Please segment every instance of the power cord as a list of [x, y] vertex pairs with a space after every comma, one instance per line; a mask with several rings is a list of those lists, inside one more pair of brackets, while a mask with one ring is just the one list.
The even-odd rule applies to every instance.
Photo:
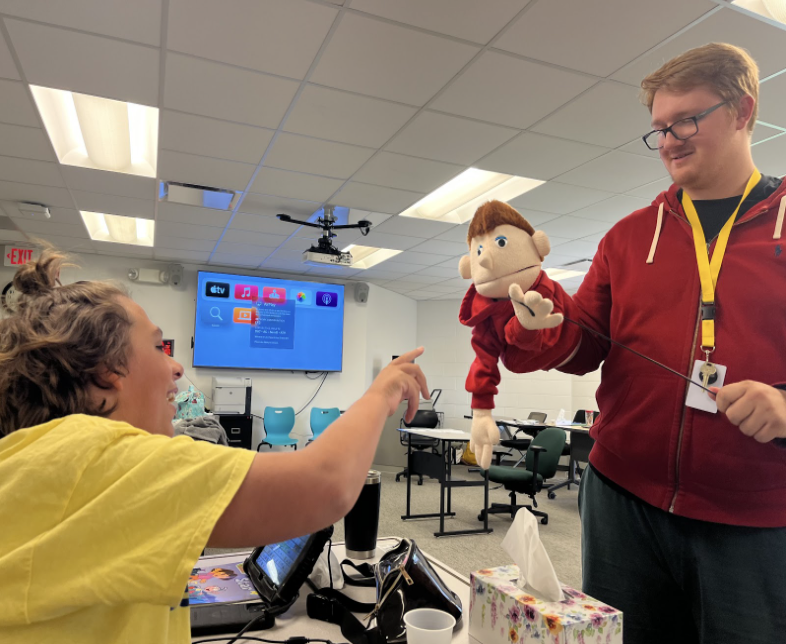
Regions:
[[296, 412], [296, 416], [298, 415], [306, 409], [316, 397], [324, 384], [329, 372], [325, 371], [323, 376], [322, 381], [316, 391], [309, 400], [300, 410]]

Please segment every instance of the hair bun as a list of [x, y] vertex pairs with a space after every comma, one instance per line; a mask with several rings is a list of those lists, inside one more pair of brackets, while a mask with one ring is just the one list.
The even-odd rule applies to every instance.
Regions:
[[15, 290], [25, 297], [34, 297], [47, 293], [59, 285], [59, 279], [60, 271], [67, 259], [65, 255], [50, 247], [44, 247], [38, 260], [31, 261], [19, 268], [14, 276], [13, 285]]

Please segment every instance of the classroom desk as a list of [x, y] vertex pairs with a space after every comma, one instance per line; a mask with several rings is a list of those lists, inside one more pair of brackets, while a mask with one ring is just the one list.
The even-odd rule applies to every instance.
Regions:
[[556, 498], [555, 491], [563, 487], [570, 489], [571, 484], [578, 486], [580, 482], [576, 475], [578, 462], [588, 462], [590, 452], [595, 441], [590, 436], [590, 426], [584, 425], [559, 425], [557, 426], [570, 434], [570, 455], [567, 479], [547, 487], [549, 500]]
[[[303, 636], [313, 639], [328, 639], [334, 642], [342, 642], [346, 641], [338, 625], [328, 623], [308, 618], [306, 610], [306, 597], [312, 590], [305, 585], [297, 601], [285, 614], [276, 618], [276, 625], [271, 629], [260, 631], [249, 631], [247, 635], [275, 640], [283, 640], [295, 636]], [[463, 618], [459, 626], [453, 633], [452, 643], [457, 644], [467, 644], [476, 642], [475, 638], [470, 638], [468, 626], [470, 593], [469, 579], [424, 552], [425, 556], [449, 588], [459, 596], [463, 609]], [[342, 590], [346, 595], [363, 602], [375, 602], [375, 588], [346, 586]], [[372, 563], [378, 561], [379, 557], [396, 546], [400, 540], [396, 536], [377, 539], [377, 558], [357, 563]], [[343, 542], [333, 543], [333, 550], [339, 561], [347, 557]], [[218, 635], [194, 636], [191, 642], [197, 642], [201, 639], [219, 637]], [[238, 554], [226, 555], [227, 561]], [[211, 561], [217, 556], [212, 554]], [[245, 554], [251, 553], [248, 549]], [[233, 632], [226, 636], [231, 637]], [[362, 619], [362, 615], [357, 616]]]
[[[430, 518], [440, 518], [439, 530], [434, 533], [435, 537], [490, 533], [494, 530], [488, 527], [488, 515], [484, 514], [485, 518], [483, 528], [462, 530], [445, 531], [445, 516], [455, 516], [451, 509], [451, 492], [453, 487], [467, 487], [484, 486], [484, 509], [488, 509], [488, 480], [478, 480], [454, 479], [452, 473], [451, 444], [455, 442], [466, 443], [472, 438], [468, 431], [449, 429], [435, 429], [401, 428], [398, 430], [408, 434], [408, 443], [407, 463], [409, 474], [407, 478], [406, 513], [401, 516], [402, 520]], [[439, 513], [411, 514], [411, 483], [413, 475], [422, 474], [440, 480], [440, 508]], [[423, 451], [412, 452], [411, 439], [412, 435], [439, 439], [441, 449], [439, 454]]]

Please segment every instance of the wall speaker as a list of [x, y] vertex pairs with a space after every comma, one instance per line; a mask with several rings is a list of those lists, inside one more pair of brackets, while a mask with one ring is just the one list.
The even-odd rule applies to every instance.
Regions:
[[369, 291], [369, 286], [365, 283], [360, 282], [355, 284], [354, 289], [354, 295], [355, 301], [361, 303], [365, 303], [368, 301]]

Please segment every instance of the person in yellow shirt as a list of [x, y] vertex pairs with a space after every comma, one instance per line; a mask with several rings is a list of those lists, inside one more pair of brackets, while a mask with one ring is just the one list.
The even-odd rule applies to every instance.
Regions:
[[425, 377], [413, 362], [423, 348], [408, 352], [382, 370], [366, 393], [306, 451], [261, 454], [192, 440], [185, 436], [172, 437], [173, 400], [184, 368], [163, 352], [162, 332], [120, 288], [103, 282], [58, 283], [64, 256], [46, 248], [38, 261], [18, 269], [13, 286], [22, 294], [15, 313], [0, 322], [0, 575], [4, 589], [0, 609], [0, 641], [18, 644], [51, 642], [110, 643], [185, 643], [190, 639], [189, 611], [183, 594], [196, 561], [205, 547], [252, 547], [307, 534], [334, 523], [349, 511], [363, 486], [385, 420], [403, 400], [409, 400], [407, 418], [414, 416], [420, 394], [429, 397]]

